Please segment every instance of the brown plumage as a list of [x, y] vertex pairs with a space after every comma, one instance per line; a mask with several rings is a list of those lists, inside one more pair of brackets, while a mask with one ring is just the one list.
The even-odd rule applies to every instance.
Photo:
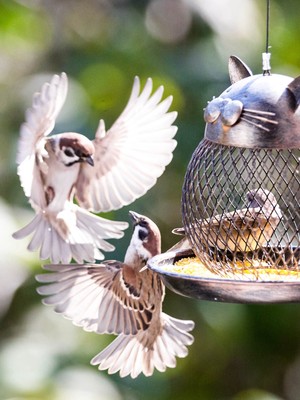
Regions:
[[101, 264], [79, 265], [49, 265], [44, 268], [53, 273], [38, 275], [37, 281], [50, 284], [38, 288], [38, 293], [49, 296], [43, 300], [45, 304], [54, 305], [55, 310], [86, 330], [101, 333], [111, 333], [119, 335], [109, 346], [93, 358], [92, 365], [99, 365], [99, 370], [108, 369], [109, 373], [120, 372], [120, 376], [130, 375], [134, 378], [141, 373], [151, 376], [155, 368], [160, 371], [164, 371], [168, 367], [176, 367], [176, 357], [184, 357], [188, 354], [186, 346], [192, 344], [193, 336], [188, 332], [193, 329], [194, 325], [193, 321], [178, 320], [162, 312], [162, 304], [165, 293], [164, 286], [159, 276], [154, 272], [146, 268], [149, 259], [160, 253], [161, 245], [160, 231], [153, 221], [134, 212], [130, 212], [134, 227], [133, 234], [123, 262], [115, 261], [106, 261]]
[[[242, 209], [238, 209], [224, 214], [216, 215], [211, 218], [196, 221], [193, 228], [200, 240], [205, 245], [216, 247], [222, 250], [239, 251], [244, 252], [253, 251], [265, 245], [271, 238], [282, 216], [280, 208], [275, 197], [269, 190], [259, 188], [249, 191], [246, 195], [248, 206]], [[184, 234], [184, 228], [177, 228], [172, 231], [177, 234]]]

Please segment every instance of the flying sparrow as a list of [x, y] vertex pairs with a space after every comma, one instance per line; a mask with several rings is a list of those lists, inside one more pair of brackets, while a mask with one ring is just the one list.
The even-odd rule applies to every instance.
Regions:
[[185, 357], [188, 353], [186, 346], [192, 344], [193, 336], [189, 333], [194, 327], [193, 321], [176, 319], [162, 312], [162, 304], [165, 293], [164, 286], [158, 274], [147, 268], [147, 260], [160, 253], [161, 245], [161, 238], [159, 230], [155, 223], [148, 218], [131, 211], [134, 228], [132, 237], [123, 262], [117, 261], [105, 261], [101, 264], [69, 265], [50, 265], [43, 267], [52, 273], [37, 275], [37, 281], [48, 284], [38, 288], [38, 293], [49, 296], [42, 301], [47, 305], [55, 305], [54, 310], [72, 320], [75, 325], [83, 327], [87, 331], [119, 335], [111, 344], [92, 359], [91, 363], [99, 366], [100, 370], [108, 369], [109, 374], [120, 371], [120, 377], [130, 375], [133, 379], [141, 373], [149, 377], [153, 373], [155, 368], [162, 372], [168, 367], [176, 367], [176, 357]]
[[[48, 136], [55, 126], [55, 120], [63, 105], [67, 94], [67, 76], [64, 72], [60, 76], [54, 75], [51, 82], [43, 85], [40, 92], [35, 94], [31, 108], [26, 113], [26, 120], [21, 127], [17, 158], [18, 172], [22, 186], [36, 214], [31, 222], [13, 235], [17, 240], [33, 234], [28, 249], [34, 251], [40, 248], [40, 259], [50, 258], [53, 263], [69, 263], [72, 258], [79, 262], [105, 258], [100, 250], [107, 251], [114, 251], [114, 246], [103, 239], [123, 237], [123, 230], [129, 227], [127, 223], [104, 219], [89, 212], [104, 212], [117, 209], [134, 201], [152, 187], [167, 165], [171, 161], [176, 142], [173, 138], [178, 130], [172, 124], [176, 118], [177, 112], [167, 112], [172, 102], [171, 96], [162, 101], [163, 86], [152, 94], [152, 81], [149, 77], [141, 93], [139, 77], [135, 78], [130, 98], [124, 110], [109, 130], [106, 132], [103, 120], [100, 121], [95, 137], [92, 141], [79, 133], [69, 132]], [[74, 197], [79, 205], [73, 204]]]
[[[269, 241], [282, 217], [280, 207], [274, 195], [268, 190], [259, 188], [250, 191], [245, 194], [249, 205], [245, 208], [214, 216], [210, 218], [196, 221], [193, 228], [196, 235], [203, 244], [219, 248], [221, 250], [229, 250], [233, 252], [246, 252], [253, 251], [263, 246]], [[175, 228], [172, 233], [179, 234], [185, 234], [185, 228]], [[180, 247], [185, 248], [186, 242], [181, 242]]]

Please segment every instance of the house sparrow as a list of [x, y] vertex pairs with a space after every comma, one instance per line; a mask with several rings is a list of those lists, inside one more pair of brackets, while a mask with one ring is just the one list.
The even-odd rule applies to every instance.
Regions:
[[[282, 216], [280, 208], [274, 195], [266, 189], [255, 189], [246, 193], [246, 197], [249, 205], [245, 208], [214, 216], [210, 218], [201, 220], [197, 220], [193, 228], [194, 233], [202, 244], [219, 248], [221, 250], [229, 250], [233, 252], [246, 252], [253, 251], [265, 245], [270, 239]], [[172, 233], [179, 234], [185, 234], [185, 228], [175, 228]], [[185, 248], [182, 241], [180, 247]], [[189, 244], [186, 238], [184, 243]]]
[[52, 273], [37, 275], [37, 281], [48, 284], [38, 288], [38, 293], [50, 296], [43, 300], [44, 304], [55, 306], [55, 311], [72, 320], [75, 325], [83, 327], [87, 331], [115, 334], [119, 336], [107, 347], [92, 359], [91, 364], [98, 365], [100, 370], [108, 369], [109, 374], [120, 371], [121, 378], [130, 374], [133, 379], [141, 373], [149, 377], [153, 373], [155, 368], [162, 372], [168, 367], [176, 367], [176, 357], [185, 357], [187, 353], [186, 345], [191, 345], [194, 337], [188, 333], [194, 326], [193, 321], [176, 319], [162, 312], [162, 304], [165, 293], [164, 286], [158, 274], [147, 268], [147, 260], [160, 253], [161, 243], [160, 231], [154, 222], [148, 218], [131, 211], [134, 228], [132, 237], [123, 262], [117, 261], [105, 261], [101, 264], [69, 265], [50, 265], [43, 267]]
[[[130, 98], [124, 110], [111, 128], [106, 132], [103, 120], [100, 121], [94, 141], [78, 133], [70, 132], [48, 136], [55, 124], [55, 120], [64, 103], [67, 93], [67, 76], [63, 72], [60, 76], [54, 75], [50, 83], [44, 84], [40, 92], [34, 95], [32, 107], [26, 112], [26, 120], [21, 129], [17, 156], [18, 172], [22, 186], [36, 214], [31, 222], [13, 235], [17, 240], [33, 234], [28, 249], [34, 251], [40, 248], [40, 259], [50, 258], [53, 263], [69, 263], [73, 257], [79, 263], [105, 258], [99, 250], [113, 251], [115, 247], [103, 239], [123, 237], [123, 230], [128, 227], [128, 223], [106, 220], [89, 212], [104, 212], [117, 209], [134, 201], [152, 187], [167, 165], [171, 161], [176, 142], [173, 138], [177, 130], [172, 124], [176, 118], [177, 112], [167, 112], [172, 102], [171, 95], [162, 102], [163, 86], [152, 95], [152, 81], [150, 77], [141, 93], [139, 77], [135, 78]], [[73, 203], [74, 196], [78, 205]]]

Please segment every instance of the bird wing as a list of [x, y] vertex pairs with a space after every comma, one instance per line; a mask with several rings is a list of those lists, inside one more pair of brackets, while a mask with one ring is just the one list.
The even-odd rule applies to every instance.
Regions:
[[[258, 217], [263, 217], [264, 215], [260, 206], [256, 208], [249, 208], [234, 210], [234, 211], [214, 216], [210, 219], [208, 219], [201, 221], [201, 228], [204, 228], [204, 226], [221, 226], [221, 224], [224, 228], [228, 228], [234, 225], [238, 229], [243, 229], [247, 228], [247, 229], [251, 228], [253, 230], [261, 228], [262, 223], [262, 219]], [[267, 219], [265, 217], [264, 221]]]
[[56, 118], [64, 103], [67, 93], [67, 76], [63, 72], [60, 76], [54, 75], [50, 83], [46, 83], [42, 86], [41, 91], [34, 94], [32, 105], [27, 111], [25, 115], [25, 121], [22, 125], [20, 131], [20, 136], [17, 155], [18, 173], [23, 188], [26, 196], [31, 198], [32, 203], [42, 206], [44, 201], [44, 193], [39, 168], [36, 163], [42, 164], [42, 156], [48, 156], [44, 148], [45, 142], [45, 138], [54, 128]]
[[157, 179], [163, 172], [172, 159], [172, 153], [177, 143], [173, 138], [178, 128], [172, 124], [177, 116], [177, 112], [168, 112], [172, 101], [171, 95], [161, 102], [164, 87], [160, 86], [152, 95], [153, 82], [149, 77], [141, 93], [139, 77], [135, 77], [131, 94], [128, 103], [119, 117], [106, 134], [103, 120], [100, 121], [94, 142], [95, 147], [94, 168], [88, 168], [82, 164], [76, 187], [76, 196], [79, 203], [84, 208], [98, 212], [121, 208], [123, 206], [129, 204], [142, 195], [155, 184]]
[[[240, 209], [229, 212], [222, 214], [215, 215], [210, 218], [202, 219], [197, 221], [197, 225], [201, 230], [208, 229], [211, 227], [221, 226], [229, 228], [233, 223], [237, 228], [250, 227], [254, 229], [257, 228], [257, 229], [261, 227], [262, 223], [261, 219], [257, 217], [263, 216], [262, 209], [258, 207], [256, 208], [250, 208]], [[185, 235], [186, 233], [184, 226], [179, 228], [174, 228], [171, 232], [177, 235]]]
[[43, 300], [44, 304], [53, 305], [56, 312], [61, 313], [67, 318], [72, 320], [75, 325], [83, 327], [85, 330], [99, 333], [134, 334], [143, 329], [147, 329], [151, 321], [155, 305], [149, 298], [147, 286], [143, 284], [142, 276], [146, 271], [140, 273], [123, 263], [116, 261], [108, 261], [101, 264], [82, 265], [78, 264], [61, 265], [47, 265], [42, 267], [51, 273], [38, 275], [36, 279], [45, 285], [38, 288], [38, 294], [49, 296]]

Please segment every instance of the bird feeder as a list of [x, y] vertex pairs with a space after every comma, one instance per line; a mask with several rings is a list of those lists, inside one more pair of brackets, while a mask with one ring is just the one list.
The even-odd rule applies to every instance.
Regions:
[[[168, 286], [181, 294], [202, 299], [244, 302], [288, 302], [300, 300], [300, 109], [300, 77], [296, 78], [270, 73], [268, 66], [268, 54], [264, 53], [264, 74], [253, 75], [248, 67], [237, 57], [230, 57], [229, 64], [230, 87], [209, 102], [203, 113], [206, 124], [204, 137], [195, 150], [187, 168], [182, 191], [182, 216], [185, 241], [184, 250], [180, 244], [171, 251], [151, 260], [150, 267], [160, 273]], [[161, 268], [170, 263], [174, 265], [181, 257], [195, 257], [211, 275], [195, 276], [169, 271], [162, 272]]]

